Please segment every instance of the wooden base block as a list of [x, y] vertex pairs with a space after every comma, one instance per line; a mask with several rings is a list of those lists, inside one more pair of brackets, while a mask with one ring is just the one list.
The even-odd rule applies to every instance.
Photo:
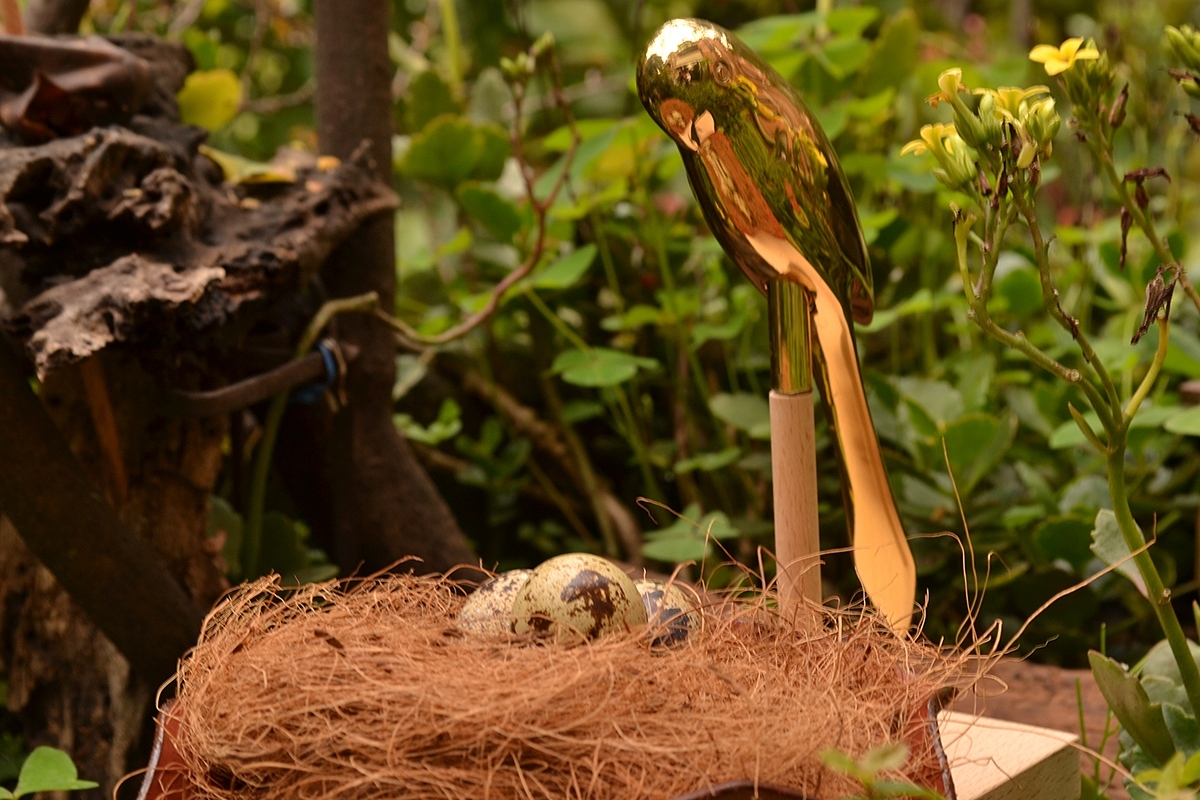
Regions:
[[951, 770], [958, 800], [1079, 800], [1081, 787], [1078, 751], [1073, 746], [1078, 737], [1064, 732], [984, 717], [948, 711], [938, 715], [941, 739]]

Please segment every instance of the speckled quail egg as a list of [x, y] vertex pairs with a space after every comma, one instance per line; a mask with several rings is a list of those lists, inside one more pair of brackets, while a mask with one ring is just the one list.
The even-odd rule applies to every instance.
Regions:
[[467, 598], [458, 614], [457, 624], [460, 629], [474, 633], [492, 634], [511, 633], [513, 629], [513, 604], [517, 593], [525, 584], [534, 571], [525, 569], [516, 569], [499, 574], [484, 582]]
[[682, 584], [651, 579], [643, 579], [634, 582], [642, 599], [650, 626], [651, 643], [656, 646], [678, 644], [700, 629], [702, 622], [699, 599], [694, 590]]
[[603, 634], [626, 630], [646, 624], [647, 619], [644, 606], [633, 580], [617, 567], [603, 558], [586, 554], [565, 554], [548, 560], [536, 568], [530, 578], [517, 593], [513, 606], [515, 633], [552, 633], [561, 640], [579, 637], [593, 638]]

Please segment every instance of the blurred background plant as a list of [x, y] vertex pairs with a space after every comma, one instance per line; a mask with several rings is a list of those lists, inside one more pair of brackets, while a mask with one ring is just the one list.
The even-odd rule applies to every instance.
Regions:
[[[431, 468], [486, 565], [525, 567], [560, 552], [583, 549], [726, 583], [741, 574], [716, 567], [729, 556], [757, 567], [756, 548], [771, 542], [767, 406], [768, 362], [765, 304], [708, 237], [673, 146], [643, 113], [631, 86], [639, 45], [670, 16], [699, 15], [734, 29], [799, 88], [836, 145], [854, 190], [874, 268], [878, 313], [858, 334], [870, 400], [903, 520], [914, 540], [929, 635], [954, 640], [964, 619], [1013, 631], [1046, 599], [1105, 567], [1091, 535], [1110, 501], [1105, 462], [1072, 419], [1067, 403], [1086, 408], [1080, 390], [1039, 369], [974, 326], [958, 268], [950, 204], [965, 198], [935, 178], [936, 154], [900, 158], [901, 146], [949, 115], [925, 102], [943, 72], [957, 66], [964, 88], [1047, 85], [1026, 103], [1053, 98], [1066, 118], [1070, 94], [1027, 57], [1033, 44], [1090, 36], [1116, 71], [1111, 98], [1126, 84], [1123, 121], [1110, 140], [1116, 172], [1163, 167], [1127, 184], [1180, 264], [1195, 262], [1200, 155], [1189, 96], [1169, 69], [1197, 72], [1168, 48], [1163, 26], [1200, 25], [1200, 10], [1181, 0], [1134, 4], [1093, 0], [819, 2], [816, 9], [793, 0], [531, 0], [524, 2], [397, 0], [392, 17], [395, 183], [404, 201], [396, 215], [399, 318], [410, 330], [399, 350], [395, 418]], [[254, 179], [281, 148], [313, 148], [310, 3], [299, 0], [97, 0], [85, 25], [97, 31], [148, 30], [181, 38], [199, 64], [180, 100], [190, 119], [213, 130], [210, 144], [234, 179]], [[1128, 344], [1143, 319], [1145, 291], [1164, 261], [1158, 242], [1123, 233], [1120, 199], [1070, 125], [1050, 131], [1043, 122], [1038, 146], [1053, 147], [1029, 210], [1053, 244], [1047, 255], [1064, 310], [1080, 323], [1123, 398], [1135, 390], [1155, 352], [1155, 336]], [[1185, 407], [1200, 370], [1200, 313], [1177, 302], [1161, 374], [1128, 431], [1125, 471], [1131, 513], [1157, 540], [1149, 555], [1177, 599], [1195, 589], [1200, 413]], [[1132, 663], [1160, 637], [1153, 611], [1130, 580], [1113, 573], [1058, 602], [1023, 635], [1022, 647], [1044, 660], [1080, 667], [1105, 635], [1107, 654]], [[1073, 351], [1073, 338], [1045, 311], [1037, 251], [1014, 238], [997, 254], [989, 308], [997, 327], [1024, 336], [1054, 359]], [[847, 545], [832, 447], [819, 427], [823, 545]], [[827, 557], [827, 591], [852, 601], [857, 585], [847, 555]], [[267, 508], [290, 520], [297, 514], [282, 490], [272, 487]], [[304, 554], [302, 525], [296, 525], [296, 570], [322, 559]], [[221, 509], [236, 527], [237, 504], [227, 495]]]

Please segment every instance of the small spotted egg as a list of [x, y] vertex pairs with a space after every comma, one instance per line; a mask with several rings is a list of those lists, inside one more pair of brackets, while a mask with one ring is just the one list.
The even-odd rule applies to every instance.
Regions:
[[667, 583], [659, 580], [644, 579], [634, 582], [641, 596], [650, 626], [653, 646], [680, 644], [701, 627], [702, 620], [698, 595], [690, 588], [678, 583]]
[[532, 570], [518, 569], [499, 574], [481, 584], [465, 601], [458, 615], [457, 624], [460, 629], [476, 633], [492, 634], [511, 633], [513, 628], [513, 604], [517, 593], [530, 577]]
[[645, 609], [633, 580], [617, 567], [603, 558], [586, 554], [566, 554], [551, 559], [538, 566], [517, 594], [513, 606], [515, 633], [551, 633], [563, 640], [579, 637], [593, 638], [606, 633], [622, 631], [647, 624]]

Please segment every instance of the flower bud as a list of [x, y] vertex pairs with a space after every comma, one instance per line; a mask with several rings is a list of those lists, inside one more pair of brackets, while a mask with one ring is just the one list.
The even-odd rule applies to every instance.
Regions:
[[1046, 150], [1048, 155], [1061, 124], [1061, 119], [1055, 109], [1055, 101], [1051, 98], [1045, 98], [1037, 102], [1027, 110], [1023, 123], [1025, 131], [1031, 141], [1037, 148]]
[[960, 188], [975, 181], [978, 171], [977, 166], [964, 139], [955, 132], [943, 140], [945, 157], [938, 156], [948, 179], [947, 184], [952, 188]]
[[981, 130], [980, 144], [986, 147], [996, 147], [1001, 143], [1003, 136], [1002, 124], [1003, 117], [996, 108], [995, 97], [991, 94], [984, 94], [980, 100], [977, 112]]
[[1200, 71], [1200, 33], [1187, 24], [1178, 28], [1171, 26], [1167, 26], [1165, 31], [1169, 44], [1179, 60], [1188, 68], [1195, 71]]
[[1032, 163], [1036, 155], [1038, 148], [1032, 141], [1025, 141], [1022, 145], [1017, 161], [1016, 166], [1020, 169], [1028, 168]]

